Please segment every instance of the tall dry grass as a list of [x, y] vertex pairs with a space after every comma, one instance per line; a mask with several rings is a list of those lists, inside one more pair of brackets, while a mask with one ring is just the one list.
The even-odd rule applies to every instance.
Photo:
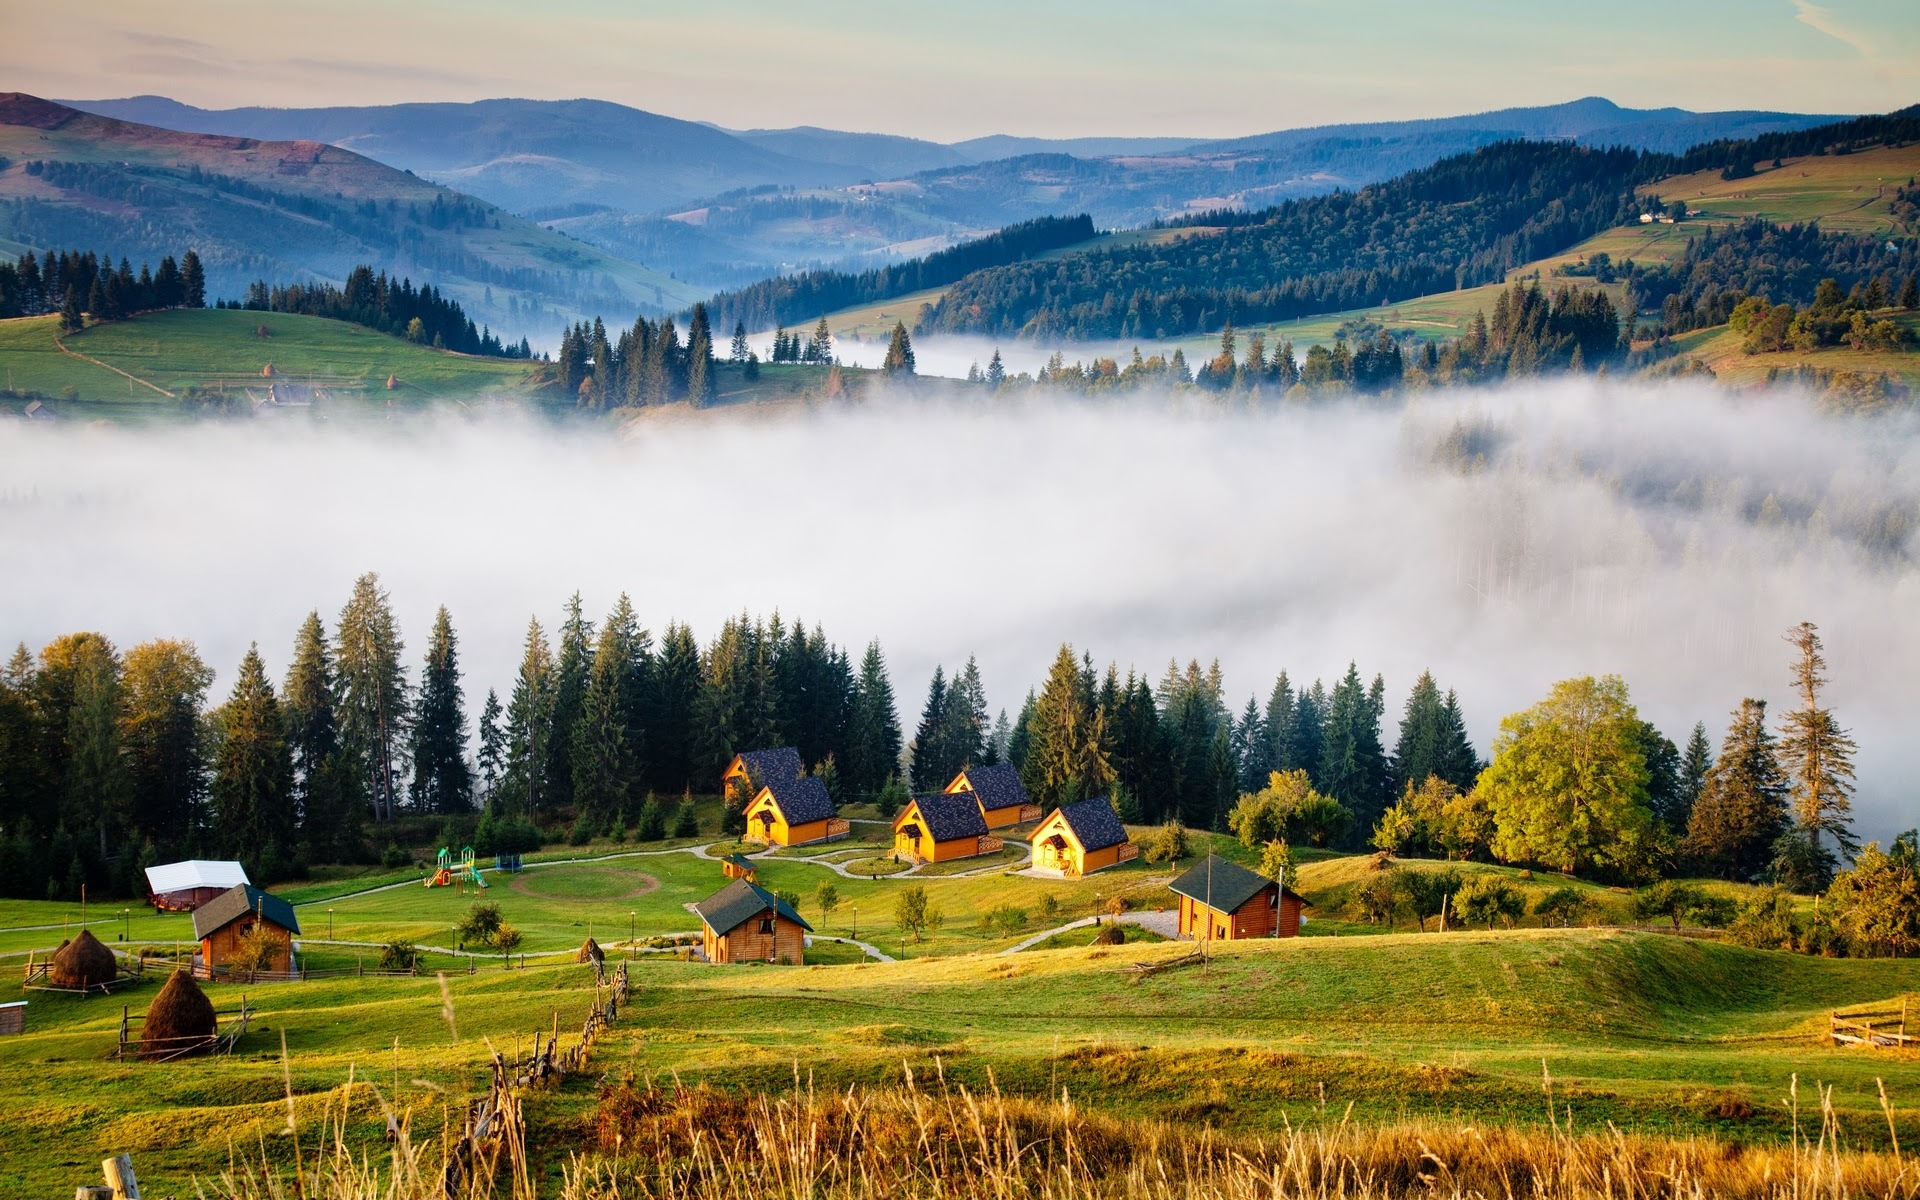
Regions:
[[800, 1085], [784, 1096], [618, 1082], [603, 1087], [589, 1144], [564, 1150], [557, 1181], [538, 1189], [527, 1167], [517, 1111], [507, 1136], [449, 1190], [443, 1149], [415, 1150], [402, 1127], [386, 1166], [345, 1151], [344, 1129], [335, 1127], [331, 1149], [308, 1156], [297, 1184], [284, 1172], [229, 1172], [208, 1200], [425, 1200], [429, 1197], [598, 1200], [940, 1200], [1384, 1200], [1402, 1197], [1513, 1200], [1920, 1200], [1920, 1165], [1901, 1150], [1867, 1151], [1845, 1147], [1828, 1093], [1823, 1091], [1801, 1111], [1796, 1085], [1793, 1135], [1785, 1145], [1752, 1148], [1705, 1137], [1634, 1136], [1611, 1128], [1576, 1132], [1561, 1115], [1536, 1128], [1409, 1122], [1375, 1127], [1332, 1116], [1266, 1139], [1234, 1138], [1207, 1130], [1116, 1118], [1082, 1110], [1066, 1097], [1050, 1102], [913, 1084], [822, 1094]]

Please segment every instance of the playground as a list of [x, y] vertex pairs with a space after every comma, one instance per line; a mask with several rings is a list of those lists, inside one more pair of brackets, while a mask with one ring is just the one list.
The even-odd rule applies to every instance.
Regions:
[[476, 863], [476, 855], [472, 846], [465, 846], [456, 860], [448, 847], [443, 847], [438, 850], [436, 870], [425, 881], [425, 887], [454, 887], [457, 893], [470, 887], [476, 890], [486, 890], [489, 886]]

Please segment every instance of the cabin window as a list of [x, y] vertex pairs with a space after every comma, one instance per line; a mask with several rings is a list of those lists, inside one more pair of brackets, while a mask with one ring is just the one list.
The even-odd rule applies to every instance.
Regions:
[[764, 916], [760, 919], [759, 926], [759, 932], [764, 935], [773, 934], [775, 931], [775, 918], [771, 916]]

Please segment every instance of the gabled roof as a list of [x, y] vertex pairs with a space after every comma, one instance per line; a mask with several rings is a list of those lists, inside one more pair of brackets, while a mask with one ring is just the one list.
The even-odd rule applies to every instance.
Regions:
[[[937, 843], [972, 837], [985, 836], [989, 831], [984, 817], [973, 795], [966, 793], [916, 796], [912, 803], [925, 827]], [[896, 828], [900, 828], [900, 821], [896, 821]]]
[[994, 811], [1023, 806], [1031, 802], [1017, 769], [1011, 765], [1002, 765], [970, 767], [961, 772], [973, 794], [977, 796], [980, 808], [986, 811]]
[[301, 932], [293, 907], [285, 900], [247, 884], [235, 886], [195, 910], [192, 914], [196, 939], [202, 939], [257, 910], [264, 919], [297, 934]]
[[738, 853], [730, 853], [723, 856], [721, 860], [725, 863], [749, 870], [753, 869], [757, 866], [753, 861]]
[[1274, 881], [1229, 860], [1211, 854], [1174, 881], [1170, 886], [1173, 891], [1215, 910], [1230, 913], [1238, 909], [1266, 888], [1274, 885]]
[[789, 826], [802, 825], [829, 819], [835, 815], [835, 807], [822, 782], [816, 777], [804, 777], [790, 780], [766, 782], [765, 789], [772, 794], [772, 800]]
[[1107, 798], [1099, 797], [1064, 806], [1058, 810], [1058, 814], [1071, 830], [1085, 852], [1090, 852], [1120, 844], [1129, 840], [1124, 827]]
[[145, 869], [150, 893], [161, 894], [205, 888], [227, 888], [250, 883], [248, 876], [239, 862], [210, 860], [186, 860], [179, 862], [157, 865]]
[[793, 908], [769, 891], [746, 879], [738, 879], [693, 907], [696, 913], [716, 936], [723, 936], [747, 921], [771, 909], [779, 916], [796, 923], [811, 933], [812, 928]]
[[764, 786], [775, 782], [799, 779], [804, 775], [804, 766], [796, 748], [789, 747], [743, 752], [737, 755], [740, 765], [757, 784]]

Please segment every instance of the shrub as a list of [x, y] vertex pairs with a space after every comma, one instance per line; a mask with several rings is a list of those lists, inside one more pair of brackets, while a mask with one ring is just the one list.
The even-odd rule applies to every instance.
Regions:
[[881, 818], [891, 820], [903, 808], [910, 798], [906, 784], [896, 775], [890, 775], [875, 798], [875, 806]]
[[1547, 926], [1571, 927], [1575, 922], [1583, 919], [1591, 912], [1592, 906], [1589, 897], [1579, 889], [1571, 887], [1561, 887], [1538, 898], [1534, 903], [1533, 912]]
[[393, 842], [389, 842], [381, 857], [381, 866], [390, 869], [397, 869], [409, 866], [413, 861], [410, 853]]
[[1835, 941], [1843, 941], [1851, 953], [1866, 955], [1908, 956], [1920, 949], [1920, 834], [1912, 830], [1894, 839], [1889, 848], [1883, 852], [1877, 842], [1868, 844], [1859, 854], [1852, 869], [1838, 875], [1827, 892], [1828, 905], [1822, 906], [1823, 914], [1830, 913]]
[[1450, 897], [1462, 887], [1462, 878], [1458, 871], [1449, 868], [1437, 871], [1399, 870], [1393, 872], [1395, 879], [1395, 893], [1400, 902], [1415, 917], [1421, 931], [1425, 932], [1425, 921], [1430, 917], [1441, 917], [1447, 911]]
[[422, 963], [422, 953], [412, 942], [396, 941], [385, 945], [382, 949], [379, 961], [379, 969], [391, 971], [408, 971], [417, 969]]
[[589, 812], [581, 811], [569, 831], [569, 841], [571, 845], [582, 846], [590, 843], [599, 831], [596, 822]]
[[1060, 904], [1058, 899], [1052, 892], [1043, 896], [1040, 904], [1040, 908], [1043, 915], [1050, 918], [1058, 916], [1060, 909]]
[[1125, 931], [1122, 925], [1113, 920], [1100, 924], [1094, 939], [1094, 945], [1120, 945], [1125, 943]]
[[499, 904], [490, 901], [473, 904], [466, 912], [456, 926], [456, 932], [462, 942], [469, 943], [490, 944], [504, 922]]
[[672, 832], [675, 838], [694, 838], [700, 836], [700, 831], [697, 811], [693, 801], [690, 797], [683, 800], [676, 810]]
[[1663, 917], [1669, 920], [1674, 932], [1679, 933], [1683, 920], [1691, 920], [1700, 925], [1716, 928], [1725, 926], [1734, 916], [1733, 903], [1725, 897], [1709, 893], [1692, 884], [1673, 880], [1663, 880], [1643, 888], [1634, 894], [1632, 909], [1635, 919], [1645, 921]]
[[286, 947], [286, 943], [267, 924], [261, 923], [254, 926], [243, 935], [236, 949], [227, 960], [227, 965], [236, 972], [255, 972], [273, 970], [277, 958]]
[[1189, 841], [1187, 832], [1179, 820], [1175, 818], [1150, 835], [1143, 849], [1143, 856], [1148, 863], [1168, 863], [1177, 862], [1189, 855]]
[[1370, 924], [1379, 924], [1383, 919], [1390, 922], [1399, 898], [1398, 871], [1384, 870], [1365, 879], [1354, 891], [1351, 902], [1353, 910]]
[[617, 815], [609, 833], [609, 839], [617, 843], [626, 842], [629, 832], [624, 813]]
[[490, 940], [494, 948], [506, 954], [512, 951], [521, 943], [522, 935], [520, 931], [503, 920], [492, 934]]
[[1028, 912], [1024, 909], [1009, 905], [999, 905], [982, 912], [980, 923], [982, 930], [997, 932], [1002, 936], [1011, 936], [1025, 927], [1028, 923]]
[[1479, 920], [1490, 928], [1498, 921], [1511, 929], [1526, 910], [1525, 899], [1516, 888], [1497, 876], [1478, 876], [1467, 881], [1454, 897], [1455, 908], [1464, 922], [1471, 923]]
[[1794, 917], [1791, 897], [1783, 887], [1771, 886], [1755, 891], [1742, 902], [1728, 927], [1729, 938], [1740, 945], [1763, 949], [1792, 950], [1798, 945], [1799, 933]]

